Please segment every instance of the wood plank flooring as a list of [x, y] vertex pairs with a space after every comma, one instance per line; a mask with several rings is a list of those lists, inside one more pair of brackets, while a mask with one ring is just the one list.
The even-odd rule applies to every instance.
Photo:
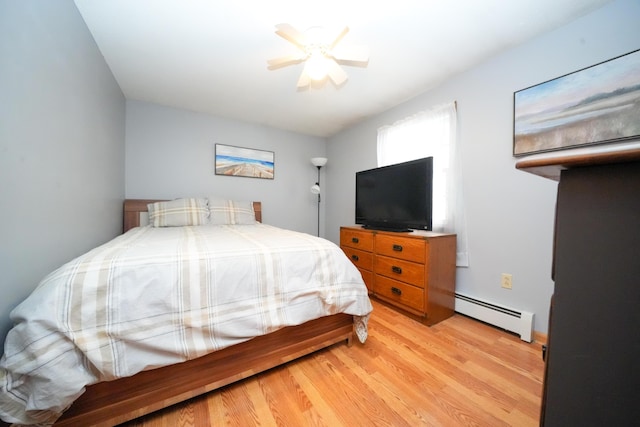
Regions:
[[365, 344], [356, 343], [351, 347], [339, 344], [219, 390], [122, 425], [127, 427], [254, 426], [465, 426], [538, 426], [543, 372], [540, 345], [525, 343], [515, 336], [458, 314], [432, 327], [427, 327], [373, 300], [374, 310], [369, 325], [369, 338]]

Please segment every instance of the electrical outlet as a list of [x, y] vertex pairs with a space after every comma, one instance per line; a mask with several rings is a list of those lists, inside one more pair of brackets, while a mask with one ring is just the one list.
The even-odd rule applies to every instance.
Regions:
[[512, 289], [512, 276], [511, 274], [503, 273], [501, 277], [501, 284], [502, 288], [508, 289]]

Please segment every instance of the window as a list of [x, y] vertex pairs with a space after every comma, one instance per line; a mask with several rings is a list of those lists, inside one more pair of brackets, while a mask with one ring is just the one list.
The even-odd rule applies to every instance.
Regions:
[[384, 166], [425, 157], [434, 156], [433, 206], [433, 231], [457, 233], [457, 266], [468, 266], [468, 257], [466, 239], [466, 230], [462, 194], [462, 184], [460, 164], [456, 149], [456, 130], [457, 126], [455, 101], [437, 106], [387, 126], [379, 128], [377, 146], [378, 166]]

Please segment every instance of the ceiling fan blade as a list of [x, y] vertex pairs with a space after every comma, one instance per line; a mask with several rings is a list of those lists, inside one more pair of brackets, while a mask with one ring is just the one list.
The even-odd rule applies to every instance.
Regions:
[[297, 64], [301, 62], [305, 59], [305, 54], [296, 54], [294, 55], [289, 55], [271, 59], [267, 60], [269, 70], [273, 70], [287, 66]]
[[301, 74], [297, 83], [297, 88], [300, 89], [305, 88], [309, 86], [311, 82], [311, 80], [307, 73], [303, 70]]
[[340, 86], [348, 79], [348, 75], [336, 61], [330, 58], [327, 62], [327, 68], [328, 68], [327, 72], [329, 76], [336, 86]]
[[293, 27], [290, 24], [283, 23], [276, 25], [277, 30], [276, 33], [277, 34], [300, 48], [304, 49], [306, 42], [306, 38], [304, 34]]
[[349, 31], [349, 27], [347, 26], [345, 26], [340, 33], [337, 34], [330, 46], [331, 49], [335, 47]]
[[341, 46], [337, 47], [331, 51], [331, 56], [337, 61], [341, 63], [346, 63], [346, 65], [363, 66], [367, 66], [369, 58], [369, 53], [367, 48], [363, 46]]

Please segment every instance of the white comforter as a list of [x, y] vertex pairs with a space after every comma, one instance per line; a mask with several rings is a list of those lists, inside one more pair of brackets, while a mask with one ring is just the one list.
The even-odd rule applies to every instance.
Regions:
[[360, 341], [366, 340], [366, 322], [372, 309], [365, 286], [359, 273], [338, 247], [331, 242], [305, 234], [259, 224], [255, 225], [154, 228], [148, 227], [136, 228], [68, 263], [45, 278], [31, 296], [10, 313], [15, 326], [7, 336], [4, 355], [0, 361], [0, 419], [21, 424], [52, 423], [91, 383], [134, 375], [140, 371], [185, 361], [281, 328], [339, 312], [353, 314]]

